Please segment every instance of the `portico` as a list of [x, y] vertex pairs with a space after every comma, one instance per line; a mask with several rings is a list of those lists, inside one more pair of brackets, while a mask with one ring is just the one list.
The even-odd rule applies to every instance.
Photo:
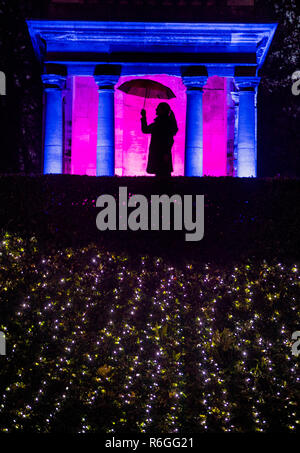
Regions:
[[[258, 73], [263, 64], [276, 29], [277, 24], [197, 23], [100, 22], [30, 20], [28, 26], [34, 49], [43, 69], [42, 78], [45, 90], [44, 125], [44, 173], [56, 173], [95, 174], [99, 176], [130, 175], [143, 174], [144, 161], [141, 157], [145, 147], [136, 124], [129, 123], [129, 116], [137, 116], [141, 104], [128, 105], [122, 114], [118, 111], [120, 104], [125, 102], [115, 89], [123, 78], [161, 77], [178, 87], [178, 96], [173, 106], [175, 114], [182, 119], [180, 134], [174, 145], [174, 173], [189, 176], [202, 176], [206, 174], [245, 177], [255, 177], [257, 173], [257, 91], [260, 79]], [[82, 154], [85, 163], [80, 167], [79, 162]], [[78, 97], [80, 83], [82, 88], [80, 102]], [[127, 147], [124, 137], [129, 132]]]

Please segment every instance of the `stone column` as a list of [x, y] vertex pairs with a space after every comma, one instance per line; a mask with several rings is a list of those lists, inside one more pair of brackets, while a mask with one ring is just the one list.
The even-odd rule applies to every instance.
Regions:
[[243, 77], [235, 77], [235, 82], [239, 90], [239, 118], [237, 154], [237, 177], [256, 177], [257, 173], [256, 140], [257, 142], [256, 131], [256, 122], [255, 101], [256, 89], [258, 86], [260, 81], [260, 77], [250, 77], [247, 76]]
[[44, 174], [50, 174], [48, 173], [59, 174], [63, 173], [63, 122], [62, 99], [62, 90], [65, 84], [66, 78], [65, 76], [54, 74], [43, 74], [42, 79], [44, 87], [45, 97], [45, 115], [44, 138]]
[[203, 88], [207, 81], [208, 77], [206, 76], [183, 76], [183, 82], [187, 88], [187, 99], [186, 122], [185, 162], [185, 176], [203, 176]]
[[97, 165], [96, 176], [114, 176], [115, 164], [115, 132], [114, 109], [114, 87], [119, 78], [119, 75], [94, 75], [95, 81], [98, 87], [99, 98], [98, 111], [97, 155]]

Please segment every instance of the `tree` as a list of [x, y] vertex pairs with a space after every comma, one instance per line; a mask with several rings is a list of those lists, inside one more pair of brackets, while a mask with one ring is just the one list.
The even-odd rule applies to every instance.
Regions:
[[20, 2], [16, 0], [0, 0], [0, 42], [1, 70], [5, 73], [7, 82], [7, 96], [1, 96], [0, 114], [1, 122], [1, 142], [0, 167], [2, 172], [23, 172], [28, 173], [40, 171], [41, 146], [41, 133], [42, 129], [41, 116], [42, 91], [40, 77], [40, 68], [35, 58], [24, 16], [29, 11], [30, 2]]
[[266, 60], [260, 74], [261, 80], [259, 91], [258, 128], [259, 157], [258, 161], [259, 175], [272, 176], [278, 174], [288, 176], [299, 176], [300, 166], [299, 151], [300, 139], [299, 126], [300, 104], [300, 97], [292, 94], [292, 74], [300, 68], [300, 51], [299, 47], [300, 37], [300, 19], [297, 9], [296, 0], [257, 0], [256, 4], [257, 8], [267, 6], [270, 12], [270, 17], [279, 23]]

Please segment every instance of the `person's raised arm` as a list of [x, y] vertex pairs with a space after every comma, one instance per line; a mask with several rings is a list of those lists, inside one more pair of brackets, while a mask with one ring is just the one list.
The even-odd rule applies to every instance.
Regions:
[[145, 109], [142, 109], [141, 112], [141, 122], [142, 132], [146, 134], [149, 133], [151, 133], [152, 128], [151, 125], [147, 125], [146, 114], [146, 113]]

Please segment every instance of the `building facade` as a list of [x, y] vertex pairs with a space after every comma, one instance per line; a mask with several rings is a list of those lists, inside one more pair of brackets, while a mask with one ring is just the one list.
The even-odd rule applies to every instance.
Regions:
[[[140, 126], [140, 111], [143, 106], [143, 99], [122, 93], [118, 88], [124, 81], [140, 78], [146, 78], [158, 81], [171, 88], [177, 97], [168, 101], [174, 112], [179, 126], [173, 149], [174, 175], [199, 176], [207, 175], [224, 176], [255, 177], [257, 173], [257, 94], [260, 79], [259, 71], [263, 64], [276, 29], [276, 23], [204, 22], [189, 22], [86, 20], [46, 20], [34, 19], [27, 22], [35, 53], [41, 64], [44, 89], [44, 173], [66, 173], [105, 176], [133, 176], [145, 174], [149, 137], [142, 134]], [[148, 121], [152, 121], [158, 100], [147, 100], [146, 106]]]

